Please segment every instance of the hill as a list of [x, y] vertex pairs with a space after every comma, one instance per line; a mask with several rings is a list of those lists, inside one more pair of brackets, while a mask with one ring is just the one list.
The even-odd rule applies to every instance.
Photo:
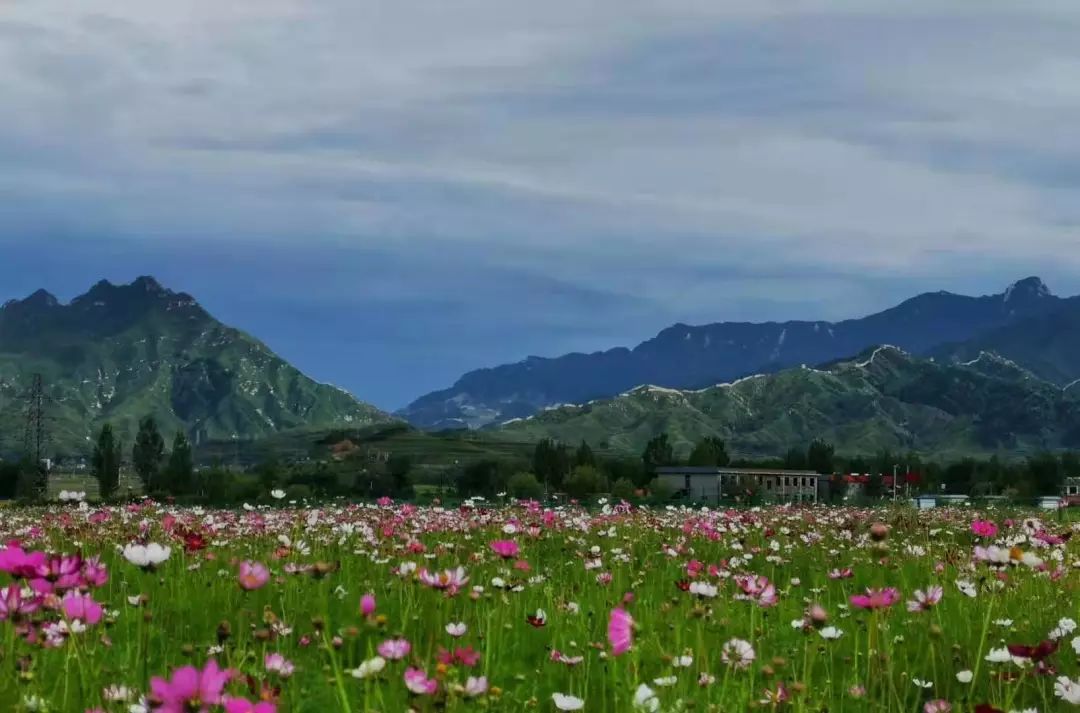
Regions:
[[561, 406], [502, 426], [493, 432], [515, 441], [551, 437], [573, 443], [581, 439], [625, 453], [640, 453], [647, 441], [661, 432], [668, 433], [677, 450], [684, 454], [701, 438], [715, 435], [727, 441], [731, 450], [742, 456], [776, 456], [793, 447], [804, 447], [815, 437], [833, 442], [839, 451], [850, 454], [871, 453], [886, 448], [896, 451], [912, 450], [943, 457], [1006, 451], [1017, 453], [1080, 446], [1080, 391], [1061, 388], [1002, 358], [987, 353], [965, 365], [918, 358], [896, 347], [879, 347], [854, 359], [838, 361], [818, 369], [802, 367], [749, 377], [700, 390], [684, 390], [642, 385], [616, 397], [575, 406]]
[[924, 354], [946, 343], [964, 341], [1024, 319], [1051, 312], [1062, 303], [1038, 277], [1030, 277], [1013, 284], [1001, 294], [975, 297], [943, 292], [921, 294], [883, 312], [841, 322], [803, 321], [756, 323], [719, 323], [700, 326], [674, 325], [632, 349], [620, 348], [589, 354], [574, 353], [554, 358], [530, 357], [518, 363], [473, 371], [462, 376], [452, 387], [423, 396], [398, 413], [420, 428], [481, 427], [515, 418], [524, 418], [550, 406], [610, 397], [644, 383], [673, 388], [699, 388], [753, 374], [774, 372], [803, 364], [816, 364], [845, 357], [881, 343], [894, 344], [914, 354]]
[[52, 452], [80, 456], [92, 449], [91, 439], [103, 422], [111, 422], [128, 444], [132, 442], [139, 418], [153, 413], [165, 434], [181, 428], [196, 442], [214, 439], [252, 439], [292, 429], [382, 423], [392, 418], [337, 388], [311, 380], [251, 336], [218, 322], [188, 294], [170, 291], [148, 276], [125, 286], [103, 281], [65, 305], [43, 289], [23, 300], [11, 300], [0, 311], [0, 451], [15, 452], [21, 447], [23, 401], [35, 372], [43, 377]]

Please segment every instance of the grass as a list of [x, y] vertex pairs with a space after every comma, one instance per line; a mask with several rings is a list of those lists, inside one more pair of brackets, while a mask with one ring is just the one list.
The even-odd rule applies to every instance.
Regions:
[[[957, 713], [986, 702], [1004, 711], [1034, 707], [1045, 713], [1070, 708], [1054, 694], [1056, 676], [1078, 677], [1071, 632], [1047, 660], [1058, 674], [1037, 676], [1032, 665], [987, 662], [987, 653], [1008, 643], [1034, 644], [1049, 637], [1062, 618], [1080, 619], [1080, 548], [1072, 541], [1042, 545], [1034, 533], [1064, 534], [1077, 525], [1051, 520], [1024, 529], [1023, 517], [1046, 517], [1035, 512], [829, 508], [739, 511], [641, 510], [625, 513], [498, 506], [448, 511], [427, 508], [346, 506], [228, 511], [164, 509], [152, 504], [137, 508], [7, 509], [0, 521], [0, 535], [38, 550], [101, 555], [109, 580], [90, 592], [106, 609], [104, 620], [48, 649], [24, 636], [64, 617], [46, 599], [30, 619], [1, 621], [0, 699], [14, 706], [40, 699], [53, 711], [127, 711], [130, 704], [102, 700], [104, 687], [120, 685], [144, 695], [152, 677], [212, 660], [239, 673], [226, 690], [254, 701], [262, 691], [282, 711], [556, 710], [555, 693], [582, 699], [585, 711], [633, 711], [636, 692], [643, 710], [920, 711], [931, 700], [946, 700]], [[978, 539], [968, 527], [976, 516], [996, 521], [1004, 537], [1043, 561], [1041, 568], [1012, 563], [997, 571], [971, 558]], [[155, 571], [143, 571], [126, 560], [117, 548], [140, 539], [170, 544], [172, 556]], [[409, 640], [410, 654], [363, 681], [352, 675], [388, 638]], [[454, 593], [424, 585], [403, 563], [436, 571], [462, 566], [470, 580]], [[607, 637], [609, 615], [623, 606], [635, 620], [633, 647], [617, 657]], [[897, 587], [899, 603], [873, 611], [854, 608], [849, 598], [869, 588]], [[776, 605], [745, 599], [737, 575], [764, 576], [776, 589]], [[237, 582], [240, 561], [264, 562], [272, 572], [266, 586], [247, 592]], [[745, 669], [725, 664], [722, 647], [735, 638], [749, 643], [756, 656]], [[410, 694], [402, 675], [413, 666], [438, 683], [434, 695]], [[907, 612], [904, 601], [936, 584], [945, 592], [929, 611]], [[467, 647], [481, 655], [476, 665], [439, 664], [440, 651]], [[276, 651], [296, 665], [288, 679], [265, 670], [264, 657]], [[516, 557], [501, 560], [489, 546], [496, 539], [513, 540], [521, 549]], [[486, 677], [490, 689], [471, 699], [461, 690], [470, 677]], [[827, 613], [828, 621], [796, 627], [814, 602]], [[684, 591], [692, 580], [717, 586], [715, 598]], [[358, 604], [366, 592], [376, 596], [376, 616], [364, 618]], [[884, 540], [870, 538], [869, 523], [879, 518], [890, 525]], [[453, 639], [444, 628], [451, 622], [465, 623], [465, 635]], [[836, 640], [821, 636], [824, 625], [843, 631]], [[831, 578], [830, 571], [851, 568], [851, 578]]]

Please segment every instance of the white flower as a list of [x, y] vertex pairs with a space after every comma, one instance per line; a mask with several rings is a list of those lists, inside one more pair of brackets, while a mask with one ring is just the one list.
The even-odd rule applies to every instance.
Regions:
[[105, 688], [102, 693], [102, 697], [107, 701], [112, 702], [119, 702], [128, 700], [132, 698], [133, 694], [131, 690], [125, 686], [121, 685], [112, 685]]
[[130, 544], [124, 547], [123, 552], [124, 557], [131, 563], [145, 569], [152, 569], [169, 559], [172, 548], [155, 543], [150, 543], [146, 545]]
[[1078, 656], [1080, 656], [1080, 636], [1073, 638], [1071, 643], [1072, 647]]
[[462, 622], [452, 623], [447, 624], [445, 627], [447, 634], [454, 637], [461, 637], [466, 633], [467, 629], [466, 625]]
[[963, 670], [956, 673], [956, 678], [958, 682], [965, 684], [969, 683], [973, 680], [973, 675], [972, 671], [968, 670]]
[[696, 581], [690, 584], [689, 591], [692, 594], [706, 598], [713, 598], [717, 596], [718, 592], [717, 586], [701, 581]]
[[957, 580], [956, 585], [961, 592], [965, 595], [972, 598], [976, 597], [977, 593], [975, 585], [971, 582], [967, 580]]
[[660, 702], [654, 691], [645, 684], [641, 684], [634, 693], [633, 704], [635, 710], [653, 712], [657, 711], [660, 706]]
[[1072, 680], [1065, 676], [1061, 676], [1057, 678], [1054, 688], [1054, 695], [1074, 705], [1080, 705], [1080, 682]]
[[1055, 640], [1061, 639], [1075, 631], [1077, 627], [1077, 623], [1073, 619], [1067, 618], [1061, 618], [1055, 628], [1049, 634], [1049, 638]]
[[744, 640], [736, 639], [731, 639], [723, 645], [721, 653], [721, 658], [724, 663], [736, 669], [744, 669], [750, 667], [756, 656], [755, 651], [750, 643]]
[[559, 693], [553, 693], [552, 699], [556, 708], [562, 711], [578, 711], [583, 709], [584, 705], [584, 700], [570, 695]]
[[986, 656], [985, 660], [992, 663], [1006, 663], [1012, 661], [1012, 656], [1006, 647], [1001, 647], [1003, 648], [991, 649]]
[[285, 499], [286, 495], [286, 491], [279, 489], [274, 489], [270, 491], [271, 497], [277, 500]]
[[928, 689], [933, 687], [933, 682], [927, 681], [922, 680], [917, 678], [912, 678], [912, 683], [917, 686], [924, 689]]
[[827, 626], [819, 631], [819, 635], [824, 639], [831, 640], [839, 639], [843, 635], [843, 631], [833, 626]]
[[994, 621], [995, 625], [1006, 628], [1013, 626], [1013, 620], [1009, 619], [998, 619]]
[[673, 676], [661, 677], [657, 678], [653, 680], [654, 685], [661, 687], [667, 687], [672, 686], [676, 684], [678, 680], [676, 676], [672, 675]]
[[353, 670], [351, 674], [354, 678], [361, 679], [365, 679], [378, 674], [386, 667], [386, 660], [380, 656], [377, 656], [361, 663], [359, 667]]
[[672, 666], [676, 668], [686, 668], [692, 666], [694, 660], [692, 655], [684, 655], [673, 658], [672, 662]]

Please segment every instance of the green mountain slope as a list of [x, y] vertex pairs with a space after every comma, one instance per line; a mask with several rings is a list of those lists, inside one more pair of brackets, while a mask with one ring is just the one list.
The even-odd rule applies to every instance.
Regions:
[[530, 418], [508, 422], [494, 432], [504, 438], [536, 440], [547, 436], [574, 443], [583, 438], [593, 443], [629, 453], [639, 453], [649, 438], [666, 431], [679, 451], [688, 452], [694, 442], [706, 436], [721, 436], [739, 454], [760, 456], [780, 455], [793, 446], [804, 447], [813, 438], [825, 438], [847, 453], [872, 453], [882, 448], [909, 449], [945, 456], [1003, 451], [1022, 453], [1044, 449], [1080, 446], [1080, 392], [1046, 382], [1006, 360], [989, 355], [965, 365], [918, 359], [894, 347], [880, 347], [855, 359], [833, 363], [820, 369], [796, 368], [692, 392], [644, 385], [614, 398], [551, 409]]
[[255, 339], [214, 319], [189, 295], [173, 292], [144, 276], [127, 286], [101, 282], [66, 306], [42, 290], [24, 300], [7, 302], [0, 310], [0, 451], [17, 451], [22, 439], [23, 401], [34, 373], [42, 374], [52, 450], [59, 454], [84, 454], [89, 450], [91, 437], [105, 420], [111, 422], [130, 444], [141, 416], [154, 414], [164, 432], [185, 429], [194, 441], [217, 439], [252, 439], [290, 429], [383, 423], [393, 419], [337, 388], [312, 381]]

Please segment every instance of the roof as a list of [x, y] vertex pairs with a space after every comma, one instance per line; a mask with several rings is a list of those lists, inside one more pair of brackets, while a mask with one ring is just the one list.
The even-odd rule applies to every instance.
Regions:
[[656, 475], [738, 475], [761, 476], [808, 476], [821, 477], [816, 471], [802, 470], [747, 468], [685, 466], [656, 467]]

